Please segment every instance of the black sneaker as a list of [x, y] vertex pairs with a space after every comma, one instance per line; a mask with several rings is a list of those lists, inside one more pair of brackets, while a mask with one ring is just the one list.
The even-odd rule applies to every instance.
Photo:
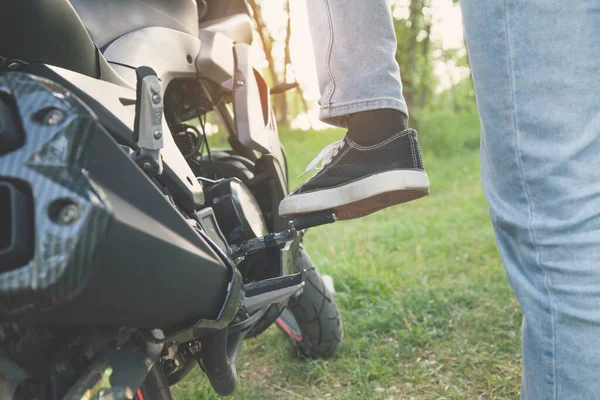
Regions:
[[335, 213], [339, 220], [358, 218], [388, 207], [420, 198], [429, 194], [429, 180], [424, 168], [415, 130], [408, 129], [392, 136], [379, 144], [368, 146], [361, 146], [354, 142], [347, 136], [342, 140], [326, 147], [308, 166], [304, 173], [323, 163], [318, 173], [301, 185], [280, 203], [279, 214], [284, 217], [329, 210]]

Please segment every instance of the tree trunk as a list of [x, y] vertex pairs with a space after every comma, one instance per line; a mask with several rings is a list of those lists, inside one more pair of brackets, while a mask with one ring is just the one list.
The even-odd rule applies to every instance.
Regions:
[[408, 52], [409, 56], [407, 62], [407, 67], [404, 72], [405, 90], [404, 96], [409, 108], [414, 104], [416, 91], [416, 81], [415, 77], [417, 76], [416, 66], [417, 62], [416, 57], [418, 44], [417, 37], [419, 32], [420, 22], [422, 15], [422, 4], [421, 0], [410, 0], [409, 9], [409, 15], [408, 20], [410, 23], [408, 46]]
[[[291, 34], [291, 19], [290, 4], [290, 0], [286, 0], [286, 14], [287, 19], [286, 30], [286, 35], [284, 45], [284, 62], [283, 77], [282, 81], [287, 83], [288, 69], [291, 64], [290, 44]], [[281, 110], [279, 123], [286, 126], [289, 125], [288, 116], [288, 109], [287, 94], [283, 93], [281, 96]]]
[[[429, 82], [427, 82], [428, 68], [423, 68], [421, 72], [420, 87], [420, 95], [419, 104], [422, 109], [425, 106], [429, 89]], [[425, 66], [429, 66], [429, 60], [431, 37], [430, 39], [432, 24], [429, 22], [425, 22], [425, 31], [427, 35], [422, 43], [421, 53], [425, 60]]]
[[261, 40], [262, 45], [268, 65], [269, 74], [272, 81], [271, 84], [274, 86], [280, 83], [279, 82], [272, 53], [273, 38], [271, 36], [262, 18], [262, 7], [254, 0], [248, 0], [248, 4], [250, 5], [258, 34]]
[[[267, 28], [262, 17], [262, 7], [257, 0], [248, 0], [248, 3], [252, 11], [254, 21], [255, 21], [257, 32], [261, 40], [262, 45], [266, 60], [267, 60], [270, 80], [271, 80], [270, 85], [275, 86], [285, 81], [285, 76], [281, 80], [277, 72], [275, 61], [272, 54], [274, 40]], [[285, 93], [271, 98], [277, 121], [281, 125], [288, 125], [287, 116], [287, 103]], [[289, 18], [289, 11], [288, 13], [288, 20]]]

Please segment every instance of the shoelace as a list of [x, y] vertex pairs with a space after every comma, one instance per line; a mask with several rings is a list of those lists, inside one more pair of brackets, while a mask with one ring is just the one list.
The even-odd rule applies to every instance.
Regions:
[[[304, 171], [298, 176], [301, 177], [307, 173], [314, 169], [318, 171], [325, 167], [331, 160], [332, 158], [336, 156], [339, 151], [343, 146], [344, 140], [340, 140], [332, 143], [324, 148], [308, 165]], [[321, 162], [321, 167], [316, 167], [320, 164]]]

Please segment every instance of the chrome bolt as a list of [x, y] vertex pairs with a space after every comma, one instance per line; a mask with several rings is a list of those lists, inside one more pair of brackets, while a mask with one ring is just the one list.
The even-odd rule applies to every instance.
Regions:
[[189, 343], [189, 351], [194, 357], [198, 357], [200, 355], [201, 351], [201, 343], [198, 341], [194, 341]]
[[143, 169], [145, 170], [149, 170], [153, 167], [152, 166], [150, 162], [144, 162], [142, 166]]
[[158, 129], [154, 131], [153, 134], [154, 139], [158, 140], [162, 138], [162, 131]]
[[241, 81], [236, 81], [236, 85], [239, 86], [244, 86], [245, 84], [245, 82], [240, 80]]
[[65, 112], [60, 109], [56, 108], [52, 108], [47, 111], [46, 111], [42, 117], [41, 122], [46, 125], [53, 126], [60, 124], [64, 119], [65, 117]]
[[160, 103], [161, 100], [161, 96], [158, 94], [153, 94], [152, 99], [153, 103], [156, 104]]
[[77, 221], [80, 217], [80, 209], [78, 205], [74, 204], [67, 204], [58, 212], [57, 219], [58, 222], [65, 225], [69, 225]]

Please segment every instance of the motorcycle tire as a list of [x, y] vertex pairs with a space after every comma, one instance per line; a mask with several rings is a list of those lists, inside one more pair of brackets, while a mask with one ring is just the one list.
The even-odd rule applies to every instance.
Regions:
[[324, 358], [331, 357], [342, 342], [343, 336], [343, 326], [340, 314], [333, 297], [306, 251], [301, 247], [299, 251], [296, 267], [297, 271], [307, 269], [307, 274], [303, 293], [297, 297], [290, 299], [287, 307], [281, 314], [276, 322], [278, 327], [295, 341], [296, 348], [303, 356], [311, 358]]

